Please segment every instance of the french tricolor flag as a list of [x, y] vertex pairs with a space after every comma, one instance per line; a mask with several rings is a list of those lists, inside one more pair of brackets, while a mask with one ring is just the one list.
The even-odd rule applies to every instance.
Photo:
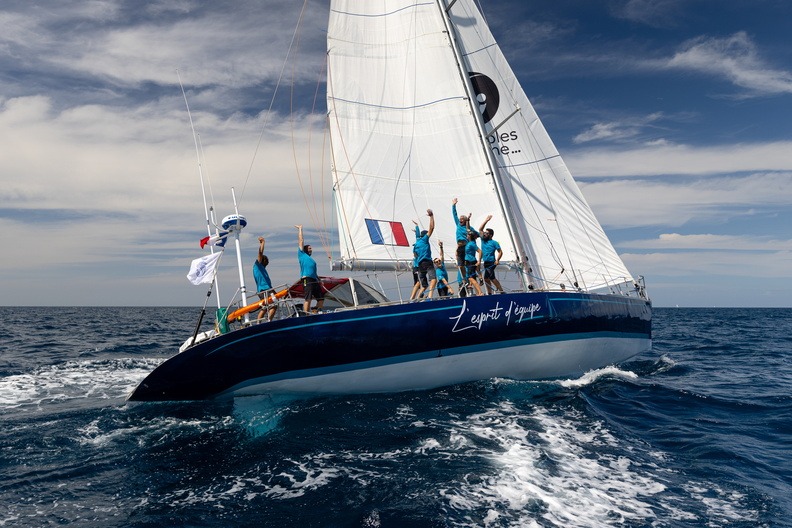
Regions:
[[205, 237], [200, 240], [200, 247], [203, 248], [208, 244], [214, 246], [224, 247], [227, 240], [228, 232], [221, 232], [215, 235]]
[[372, 244], [398, 246], [409, 247], [407, 237], [402, 223], [381, 220], [365, 219]]

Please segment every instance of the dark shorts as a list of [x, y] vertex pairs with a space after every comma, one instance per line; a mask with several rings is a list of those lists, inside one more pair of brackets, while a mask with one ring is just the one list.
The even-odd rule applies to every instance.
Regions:
[[322, 300], [324, 297], [324, 293], [322, 290], [321, 283], [317, 280], [313, 278], [307, 277], [301, 278], [304, 289], [304, 298], [307, 302], [313, 299]]
[[466, 278], [474, 278], [478, 276], [477, 265], [476, 261], [469, 261], [465, 260]]
[[443, 285], [437, 287], [438, 296], [445, 297], [449, 295], [449, 290], [447, 286]]
[[495, 270], [496, 268], [495, 261], [491, 261], [489, 262], [483, 262], [482, 264], [484, 268], [484, 280], [496, 280]]
[[263, 290], [258, 292], [257, 294], [260, 300], [261, 299], [262, 300], [270, 296], [276, 294], [275, 289], [266, 289], [268, 290]]
[[461, 266], [465, 261], [464, 257], [465, 253], [466, 242], [458, 241], [457, 244], [458, 244], [456, 252], [457, 266]]
[[419, 264], [419, 270], [418, 272], [422, 287], [427, 288], [430, 281], [436, 280], [436, 274], [434, 265], [432, 260], [428, 259], [424, 259]]

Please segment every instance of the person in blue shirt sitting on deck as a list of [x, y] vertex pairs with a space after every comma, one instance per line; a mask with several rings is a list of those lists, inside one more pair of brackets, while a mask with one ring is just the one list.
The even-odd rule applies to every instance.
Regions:
[[253, 266], [253, 273], [257, 288], [258, 297], [263, 301], [260, 304], [261, 309], [257, 319], [262, 319], [267, 313], [267, 320], [272, 321], [277, 310], [277, 305], [274, 304], [274, 297], [272, 300], [270, 306], [267, 310], [264, 309], [265, 301], [270, 295], [275, 295], [268, 272], [266, 268], [269, 263], [268, 257], [263, 253], [265, 245], [265, 239], [262, 237], [258, 237], [259, 243], [258, 256]]
[[322, 308], [324, 300], [324, 293], [317, 272], [317, 266], [316, 262], [312, 257], [312, 246], [304, 244], [303, 231], [302, 225], [294, 225], [298, 230], [298, 260], [300, 267], [300, 280], [304, 289], [304, 300], [303, 311], [307, 314], [311, 314], [310, 307], [312, 299], [316, 299], [316, 306], [313, 313], [318, 313]]

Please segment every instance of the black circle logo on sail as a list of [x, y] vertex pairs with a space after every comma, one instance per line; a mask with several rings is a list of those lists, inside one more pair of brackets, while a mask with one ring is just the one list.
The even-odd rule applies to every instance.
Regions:
[[500, 99], [498, 89], [494, 81], [484, 74], [475, 72], [469, 72], [469, 76], [485, 123], [489, 122], [495, 115], [498, 110]]

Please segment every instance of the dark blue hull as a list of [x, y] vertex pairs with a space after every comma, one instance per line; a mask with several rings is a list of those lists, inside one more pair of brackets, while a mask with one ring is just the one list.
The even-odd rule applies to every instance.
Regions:
[[131, 401], [194, 400], [273, 392], [322, 393], [380, 392], [429, 388], [496, 376], [518, 379], [538, 379], [580, 375], [590, 369], [618, 363], [651, 347], [651, 304], [645, 300], [612, 295], [597, 295], [561, 292], [533, 292], [437, 300], [350, 310], [254, 325], [200, 343], [166, 361], [145, 378], [130, 396]]

